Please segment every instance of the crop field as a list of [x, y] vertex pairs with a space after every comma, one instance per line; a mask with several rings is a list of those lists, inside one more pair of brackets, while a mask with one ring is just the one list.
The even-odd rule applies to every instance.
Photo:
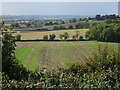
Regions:
[[80, 36], [81, 34], [84, 38], [86, 31], [90, 30], [88, 29], [72, 29], [70, 30], [63, 30], [49, 31], [38, 31], [32, 32], [34, 31], [22, 32], [15, 33], [12, 35], [16, 36], [15, 35], [19, 34], [23, 37], [20, 38], [23, 40], [32, 40], [43, 39], [43, 36], [46, 35], [55, 34], [56, 35], [56, 39], [58, 39], [59, 41], [59, 38], [60, 40], [59, 35], [65, 33], [63, 32], [68, 32], [70, 38], [68, 39], [71, 39], [74, 34], [75, 36], [75, 31], [80, 31]]
[[58, 67], [63, 67], [63, 68], [68, 66], [68, 65], [72, 63], [76, 63], [79, 62], [84, 64], [84, 59], [90, 56], [95, 49], [96, 51], [97, 45], [102, 44], [107, 44], [110, 48], [111, 49], [117, 50], [118, 48], [118, 44], [116, 43], [107, 43], [92, 41], [85, 41], [63, 42], [65, 41], [59, 42], [45, 42], [41, 41], [43, 42], [17, 42], [16, 53], [17, 59], [19, 59], [20, 63], [27, 67], [29, 69], [34, 71], [35, 70], [39, 70], [45, 68], [47, 68], [49, 70], [56, 69]]

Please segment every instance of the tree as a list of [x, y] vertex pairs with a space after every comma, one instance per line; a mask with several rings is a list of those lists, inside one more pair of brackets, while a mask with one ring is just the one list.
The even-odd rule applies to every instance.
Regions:
[[26, 24], [27, 27], [31, 27], [31, 24], [29, 23]]
[[66, 29], [62, 24], [61, 26], [60, 24], [59, 29], [62, 29], [60, 30]]
[[108, 24], [112, 23], [112, 20], [108, 19], [104, 21], [106, 22], [104, 23], [108, 23]]
[[54, 34], [50, 34], [52, 35], [49, 35], [51, 41], [53, 41], [55, 39], [56, 35]]
[[96, 20], [101, 20], [101, 15], [97, 15], [95, 16]]
[[69, 38], [69, 34], [66, 32], [64, 32], [63, 36], [65, 41], [66, 40]]
[[43, 40], [48, 40], [48, 35], [44, 35], [43, 38]]
[[53, 25], [58, 25], [58, 22], [54, 22]]
[[4, 27], [4, 24], [2, 27], [2, 31], [5, 31], [3, 32], [2, 33], [2, 73], [3, 71], [5, 75], [6, 75], [11, 79], [22, 80], [20, 79], [24, 79], [28, 78], [24, 76], [28, 76], [28, 72], [30, 71], [27, 71], [27, 70], [24, 66], [20, 64], [18, 60], [16, 59], [15, 52], [15, 46], [16, 46], [15, 42], [16, 40], [14, 36], [13, 37], [10, 29], [9, 31], [9, 28]]
[[86, 32], [86, 35], [85, 35], [87, 39], [92, 40], [102, 41], [109, 42], [120, 42], [119, 39], [120, 41], [119, 37], [120, 39], [120, 24], [118, 23], [115, 24], [115, 23], [111, 24], [102, 24], [95, 26], [91, 28], [90, 28], [88, 32]]
[[19, 41], [21, 40], [21, 35], [19, 34], [15, 36], [16, 40]]
[[53, 30], [59, 30], [59, 27], [57, 26], [53, 26]]
[[67, 28], [69, 29], [73, 29], [73, 26], [71, 25]]
[[79, 40], [82, 41], [84, 40], [82, 35], [81, 37], [80, 35]]
[[63, 21], [61, 21], [61, 24], [65, 24], [65, 22]]
[[19, 28], [21, 26], [17, 23], [14, 23], [10, 25], [14, 28]]
[[73, 17], [72, 22], [76, 22], [76, 19], [74, 18]]
[[75, 33], [76, 39], [79, 39], [80, 33], [80, 31], [75, 31], [76, 35]]
[[59, 37], [62, 41], [63, 38], [63, 35], [61, 34], [60, 33]]
[[74, 34], [72, 37], [72, 40], [76, 40], [76, 36]]
[[74, 28], [79, 29], [79, 25], [78, 24], [74, 26], [76, 27]]
[[74, 18], [72, 19], [70, 19], [69, 22], [71, 23], [76, 22], [76, 19]]

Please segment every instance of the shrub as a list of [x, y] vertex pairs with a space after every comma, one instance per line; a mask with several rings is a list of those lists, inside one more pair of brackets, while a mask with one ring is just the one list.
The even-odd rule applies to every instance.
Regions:
[[72, 37], [72, 40], [76, 40], [76, 36], [74, 34]]
[[69, 34], [66, 32], [64, 32], [63, 36], [65, 41], [66, 40], [69, 38]]
[[57, 26], [53, 26], [53, 30], [59, 30], [59, 27]]
[[43, 40], [48, 40], [48, 35], [44, 35], [43, 38]]
[[56, 35], [54, 34], [49, 35], [50, 39], [50, 40], [54, 41], [52, 40], [55, 40]]
[[63, 35], [61, 34], [60, 33], [59, 37], [62, 41], [63, 38]]
[[84, 40], [82, 35], [81, 37], [80, 35], [79, 40], [82, 41]]
[[73, 26], [71, 25], [67, 27], [69, 28], [67, 29], [73, 29]]
[[20, 41], [21, 39], [21, 35], [19, 34], [20, 35], [16, 35], [15, 37], [17, 41]]

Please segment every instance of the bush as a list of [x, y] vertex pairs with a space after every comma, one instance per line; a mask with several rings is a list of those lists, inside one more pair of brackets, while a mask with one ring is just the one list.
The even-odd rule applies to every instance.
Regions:
[[66, 32], [64, 32], [63, 36], [65, 41], [66, 40], [69, 38], [69, 34]]
[[57, 26], [53, 26], [53, 30], [59, 30], [59, 27]]
[[73, 26], [71, 25], [67, 27], [69, 28], [67, 29], [73, 29]]
[[86, 38], [90, 40], [94, 40], [108, 42], [120, 42], [120, 24], [118, 23], [113, 23], [111, 24], [101, 24], [93, 27], [88, 30], [90, 31], [87, 31], [85, 37], [86, 35]]
[[79, 40], [82, 41], [84, 40], [82, 35], [81, 37], [80, 35]]
[[104, 46], [100, 45], [99, 44], [97, 52], [94, 52], [92, 57], [87, 59], [86, 64], [90, 67], [92, 67], [90, 68], [94, 71], [106, 71], [110, 69], [114, 71], [115, 68], [120, 68], [120, 57], [114, 52], [112, 53], [109, 49], [108, 47], [103, 45]]
[[48, 35], [44, 35], [43, 38], [43, 40], [48, 40]]
[[59, 29], [62, 30], [66, 29], [62, 24], [61, 26], [60, 24]]
[[16, 35], [15, 37], [17, 41], [20, 41], [21, 39], [21, 35], [19, 34], [20, 35]]
[[76, 40], [76, 36], [74, 34], [72, 37], [72, 40]]
[[54, 41], [52, 40], [55, 40], [56, 35], [54, 34], [49, 35], [50, 39], [50, 40]]

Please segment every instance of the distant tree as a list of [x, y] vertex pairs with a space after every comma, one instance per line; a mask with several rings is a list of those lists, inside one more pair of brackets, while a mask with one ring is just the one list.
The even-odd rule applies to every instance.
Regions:
[[72, 37], [72, 40], [76, 40], [76, 36], [74, 34]]
[[31, 24], [29, 23], [26, 24], [27, 27], [31, 27]]
[[71, 25], [67, 27], [69, 28], [67, 29], [73, 29], [73, 26]]
[[54, 34], [49, 35], [50, 39], [48, 39], [52, 41], [55, 40], [56, 35]]
[[51, 21], [50, 20], [49, 25], [53, 25], [53, 22]]
[[76, 22], [76, 19], [74, 18], [72, 19], [70, 19], [69, 22], [71, 23]]
[[[55, 24], [52, 21], [45, 23], [45, 26], [49, 26]], [[56, 24], [56, 23], [55, 23]]]
[[82, 35], [81, 37], [80, 35], [79, 40], [82, 41], [84, 40]]
[[59, 37], [61, 40], [63, 39], [64, 35], [62, 34], [60, 34]]
[[75, 31], [76, 35], [75, 33], [76, 39], [79, 39], [80, 33], [80, 31]]
[[58, 22], [54, 22], [53, 25], [58, 25]]
[[70, 18], [69, 23], [72, 23], [72, 20]]
[[72, 22], [76, 22], [76, 19], [74, 18], [73, 17]]
[[66, 29], [62, 24], [61, 26], [60, 24], [59, 29], [62, 29], [60, 30]]
[[14, 23], [10, 25], [14, 28], [19, 28], [21, 26], [17, 23]]
[[43, 38], [43, 40], [48, 40], [48, 35], [44, 35]]
[[88, 20], [92, 20], [91, 16], [90, 18], [89, 16]]
[[19, 41], [21, 40], [21, 35], [19, 34], [15, 36], [16, 40]]
[[61, 24], [65, 24], [65, 22], [63, 21], [61, 21]]
[[111, 24], [101, 24], [93, 27], [88, 30], [90, 31], [87, 31], [85, 36], [86, 36], [87, 39], [92, 40], [102, 41], [109, 42], [120, 42], [120, 38], [119, 40], [120, 36], [120, 24], [118, 23], [115, 23]]
[[66, 32], [64, 32], [63, 36], [65, 41], [66, 40], [69, 38], [69, 34]]
[[111, 22], [112, 24], [112, 20], [108, 19], [106, 19], [105, 22], [106, 23], [110, 24]]
[[78, 24], [74, 26], [76, 27], [74, 28], [79, 29], [79, 25]]
[[59, 27], [57, 26], [53, 26], [53, 30], [59, 30]]
[[97, 15], [95, 16], [96, 20], [101, 20], [101, 15]]
[[82, 18], [80, 18], [79, 21], [82, 21]]

